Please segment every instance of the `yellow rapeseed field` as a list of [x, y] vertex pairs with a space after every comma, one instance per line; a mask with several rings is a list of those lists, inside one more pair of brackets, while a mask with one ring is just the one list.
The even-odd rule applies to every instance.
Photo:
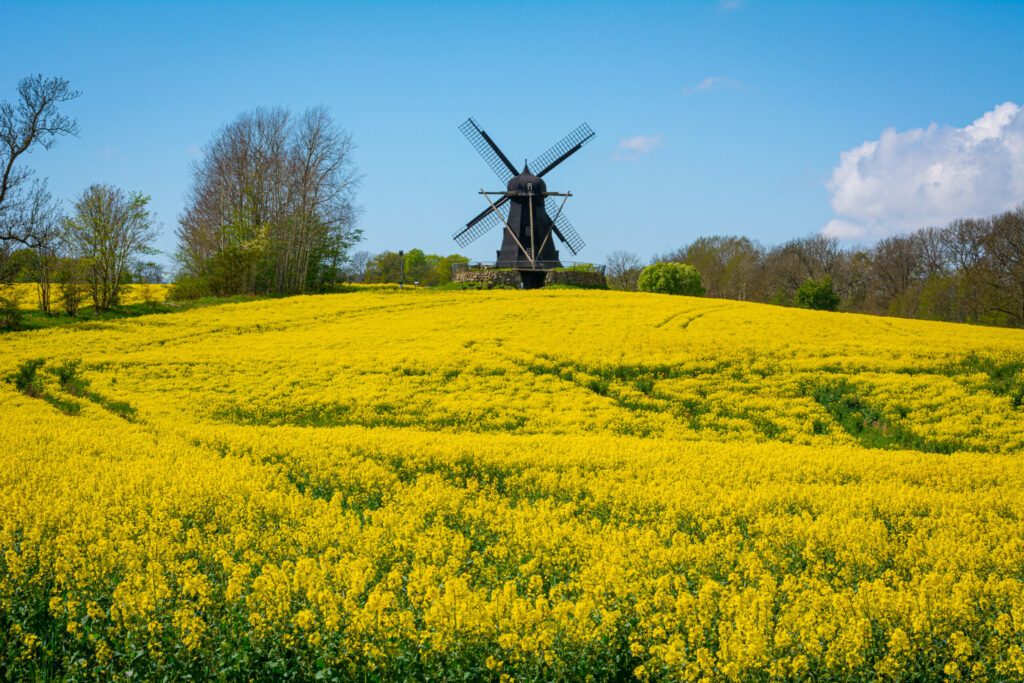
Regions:
[[[170, 289], [170, 285], [164, 284], [128, 284], [121, 289], [120, 303], [126, 305], [150, 302], [165, 302]], [[15, 298], [22, 309], [29, 310], [37, 309], [39, 305], [39, 292], [37, 283], [17, 283], [7, 287], [8, 292], [0, 291], [0, 294], [6, 294]], [[60, 311], [62, 304], [60, 289], [57, 285], [52, 285], [50, 290], [51, 300], [51, 305], [54, 311]], [[81, 304], [83, 309], [92, 307], [92, 301], [87, 293]]]
[[270, 300], [0, 336], [0, 649], [0, 672], [11, 678], [125, 679], [460, 680], [1016, 680], [1024, 677], [1024, 332], [670, 296], [590, 291], [407, 292], [376, 291]]

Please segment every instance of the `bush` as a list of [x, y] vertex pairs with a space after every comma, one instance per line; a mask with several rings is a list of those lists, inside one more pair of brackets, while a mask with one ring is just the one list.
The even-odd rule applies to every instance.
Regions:
[[75, 396], [82, 396], [86, 390], [86, 382], [79, 374], [80, 361], [76, 360], [66, 360], [61, 364], [49, 370], [57, 379], [62, 389]]
[[9, 296], [5, 295], [0, 295], [0, 329], [15, 330], [21, 329], [24, 321], [24, 312], [21, 308], [17, 297], [13, 295]]
[[796, 293], [795, 300], [796, 306], [816, 310], [837, 311], [840, 299], [833, 289], [831, 277], [826, 276], [818, 280], [809, 278], [802, 283]]
[[34, 359], [26, 361], [20, 365], [17, 371], [9, 379], [18, 391], [26, 395], [33, 397], [40, 397], [43, 393], [43, 389], [41, 380], [38, 376], [38, 369], [45, 363], [45, 359]]
[[647, 267], [640, 273], [637, 283], [638, 289], [645, 292], [661, 293], [679, 295], [702, 296], [705, 292], [700, 275], [694, 267], [686, 264], [671, 262], [653, 264]]
[[197, 299], [208, 296], [212, 294], [211, 288], [208, 281], [203, 278], [192, 276], [180, 275], [173, 283], [167, 294], [167, 300], [172, 301], [177, 301]]

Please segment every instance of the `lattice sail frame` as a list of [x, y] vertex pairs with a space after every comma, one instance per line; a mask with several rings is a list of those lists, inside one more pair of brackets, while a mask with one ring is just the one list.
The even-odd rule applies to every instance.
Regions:
[[551, 196], [545, 199], [545, 207], [548, 215], [553, 217], [553, 231], [571, 252], [576, 256], [585, 247], [585, 243], [581, 237], [575, 230], [572, 225], [563, 212], [559, 213], [559, 205]]
[[497, 206], [497, 213], [489, 208], [488, 213], [473, 223], [463, 228], [453, 236], [458, 245], [464, 248], [481, 236], [497, 226], [504, 226], [508, 219], [508, 208], [507, 204]]
[[588, 124], [583, 123], [573, 131], [538, 157], [532, 162], [531, 167], [538, 177], [542, 177], [564, 160], [596, 136]]
[[469, 118], [458, 128], [505, 185], [516, 173], [515, 168], [507, 158], [473, 118]]

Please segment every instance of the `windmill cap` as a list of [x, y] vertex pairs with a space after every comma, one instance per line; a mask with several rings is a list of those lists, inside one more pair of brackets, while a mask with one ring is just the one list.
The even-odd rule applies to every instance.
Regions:
[[543, 179], [533, 174], [526, 162], [522, 172], [509, 180], [507, 187], [508, 192], [520, 192], [524, 193], [528, 191], [528, 185], [532, 185], [534, 193], [541, 193], [546, 191], [546, 184]]

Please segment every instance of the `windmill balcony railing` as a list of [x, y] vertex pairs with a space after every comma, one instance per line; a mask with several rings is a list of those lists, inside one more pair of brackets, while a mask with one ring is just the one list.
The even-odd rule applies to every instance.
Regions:
[[482, 262], [456, 263], [452, 265], [452, 275], [468, 270], [512, 270], [543, 271], [560, 270], [599, 273], [605, 275], [605, 265], [580, 262], [558, 261], [534, 261], [523, 260], [516, 262]]

